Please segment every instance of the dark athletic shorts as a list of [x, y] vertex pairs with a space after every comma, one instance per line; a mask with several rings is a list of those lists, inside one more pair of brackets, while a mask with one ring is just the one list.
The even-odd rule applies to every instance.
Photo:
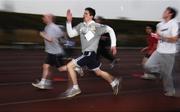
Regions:
[[47, 55], [44, 63], [47, 64], [51, 65], [51, 66], [59, 68], [60, 66], [64, 65], [64, 63], [63, 59], [64, 55], [60, 54], [53, 54], [47, 53]]
[[81, 67], [86, 66], [90, 69], [95, 71], [96, 70], [100, 68], [101, 64], [97, 59], [96, 57], [96, 53], [93, 51], [85, 51], [81, 56], [73, 60], [74, 64], [77, 66]]

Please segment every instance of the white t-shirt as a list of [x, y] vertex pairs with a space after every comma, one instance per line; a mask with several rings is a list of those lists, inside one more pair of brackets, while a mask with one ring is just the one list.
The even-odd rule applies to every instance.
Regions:
[[[178, 22], [174, 19], [171, 20], [167, 22], [163, 22], [165, 21], [160, 22], [157, 26], [157, 30], [161, 33], [160, 34], [166, 37], [173, 37], [178, 36], [178, 31], [179, 27], [178, 26]], [[177, 52], [176, 43], [172, 43], [160, 40], [158, 41], [157, 52], [166, 54], [170, 54], [175, 53]]]
[[179, 54], [180, 50], [180, 39], [178, 39], [177, 44], [177, 51]]

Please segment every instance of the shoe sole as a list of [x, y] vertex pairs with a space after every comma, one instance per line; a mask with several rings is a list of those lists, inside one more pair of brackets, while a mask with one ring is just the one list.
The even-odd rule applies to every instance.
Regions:
[[32, 86], [36, 87], [36, 88], [44, 90], [48, 90], [52, 89], [52, 87], [44, 88], [45, 87], [40, 87], [33, 83], [32, 82]]

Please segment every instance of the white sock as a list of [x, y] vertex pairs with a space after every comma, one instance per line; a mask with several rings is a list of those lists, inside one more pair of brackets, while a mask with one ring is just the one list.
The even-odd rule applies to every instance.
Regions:
[[114, 80], [109, 84], [113, 87], [115, 87], [116, 83], [116, 81]]
[[79, 89], [79, 86], [76, 84], [75, 86], [74, 84], [72, 88], [75, 89]]

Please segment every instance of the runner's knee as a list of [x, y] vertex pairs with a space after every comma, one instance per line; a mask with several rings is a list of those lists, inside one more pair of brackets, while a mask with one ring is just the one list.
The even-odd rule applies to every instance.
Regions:
[[67, 71], [67, 66], [66, 65], [64, 66], [58, 68], [58, 69], [60, 72]]
[[47, 70], [51, 67], [47, 64], [43, 64], [43, 66], [42, 66], [44, 70]]
[[75, 65], [72, 61], [67, 64], [67, 68], [70, 69], [75, 67]]

